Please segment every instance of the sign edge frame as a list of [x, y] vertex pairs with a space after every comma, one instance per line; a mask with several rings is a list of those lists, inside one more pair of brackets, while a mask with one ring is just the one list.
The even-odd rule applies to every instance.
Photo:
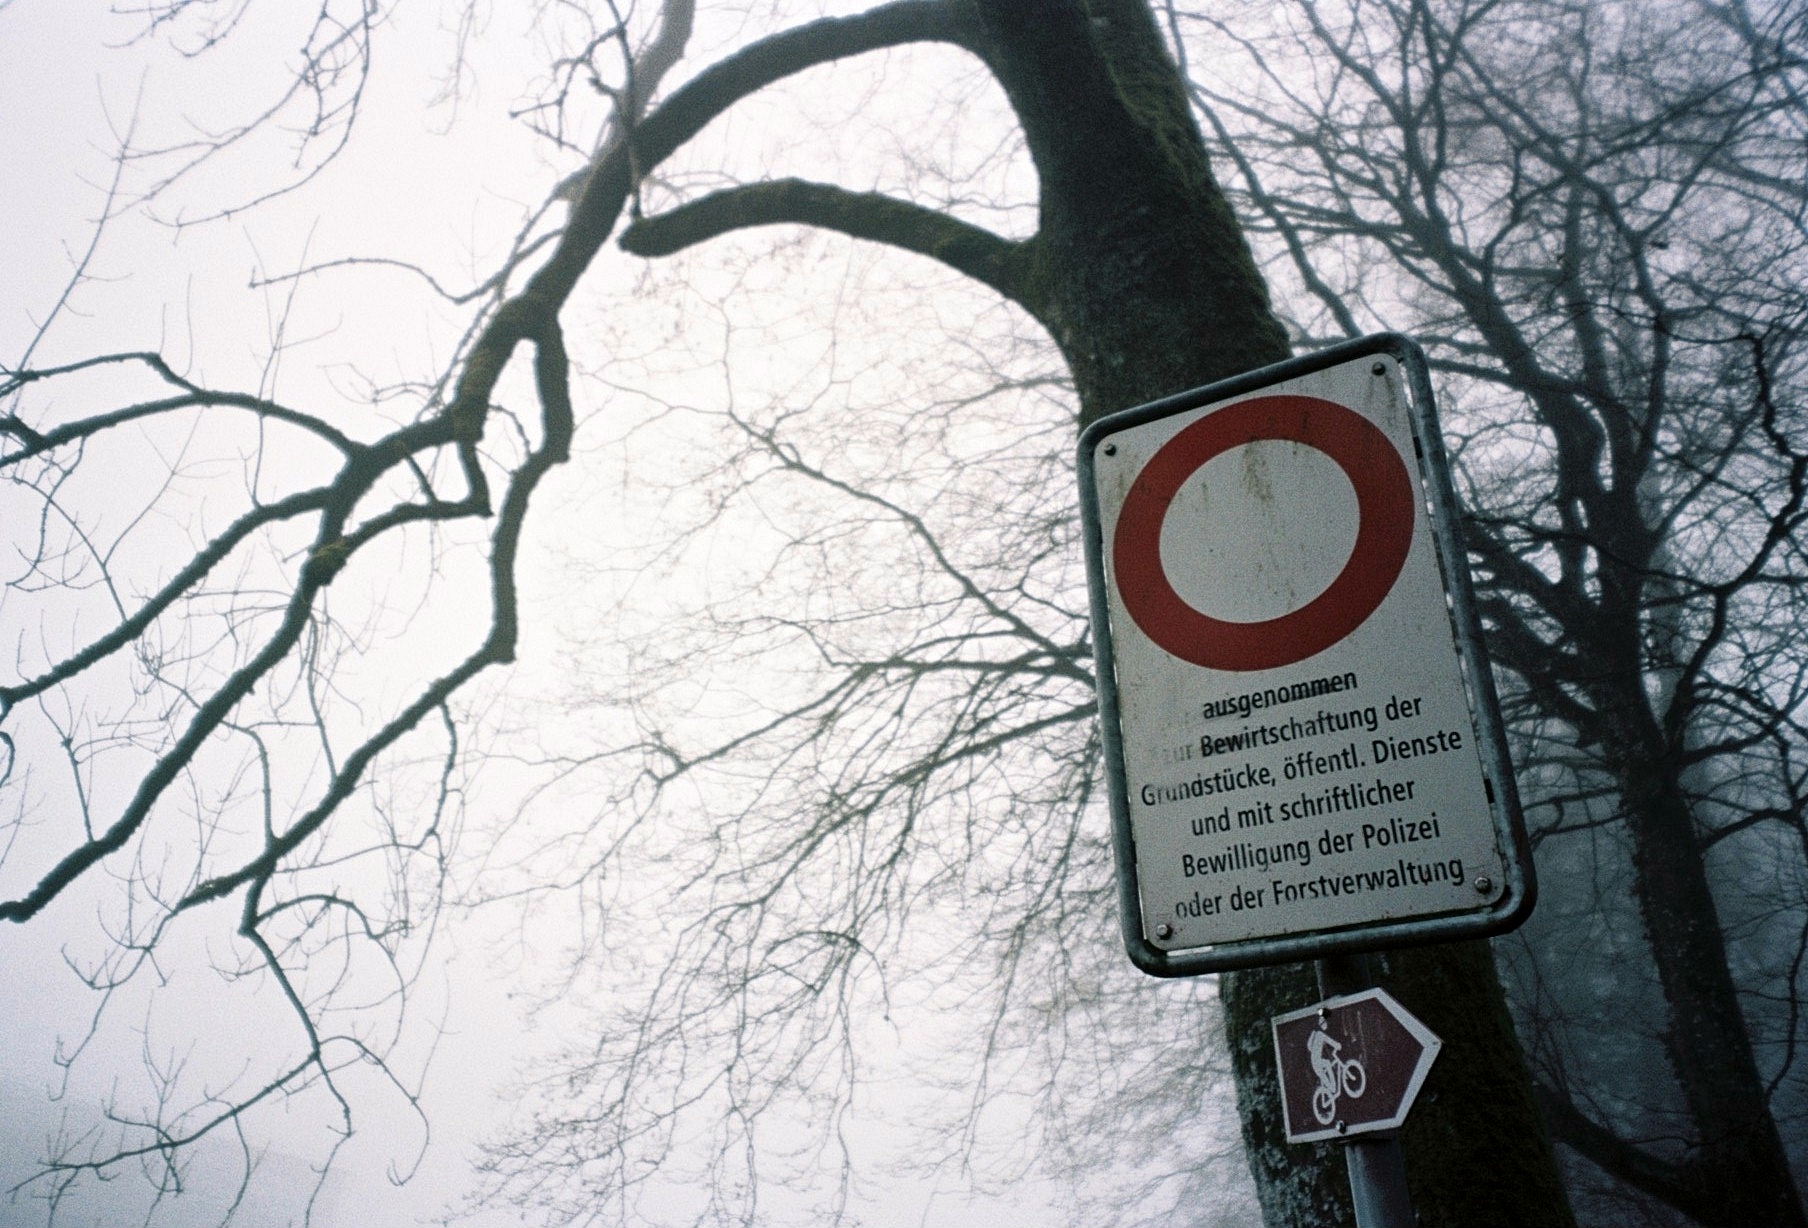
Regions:
[[[1076, 461], [1094, 654], [1095, 679], [1118, 890], [1120, 926], [1129, 958], [1138, 969], [1155, 977], [1184, 977], [1323, 957], [1491, 936], [1511, 931], [1525, 920], [1536, 902], [1536, 877], [1490, 666], [1476, 612], [1467, 554], [1454, 527], [1460, 512], [1435, 411], [1428, 361], [1418, 344], [1403, 334], [1378, 332], [1098, 418], [1079, 434]], [[1481, 909], [1343, 928], [1246, 939], [1170, 953], [1146, 940], [1141, 929], [1142, 912], [1125, 772], [1094, 455], [1104, 436], [1370, 356], [1392, 357], [1405, 375], [1418, 474], [1437, 514], [1430, 516], [1434, 553], [1449, 601], [1453, 635], [1483, 765], [1497, 792], [1490, 814], [1507, 879], [1498, 898]]]

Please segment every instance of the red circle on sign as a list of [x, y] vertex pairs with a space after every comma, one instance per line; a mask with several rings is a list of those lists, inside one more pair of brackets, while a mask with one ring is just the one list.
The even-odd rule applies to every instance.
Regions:
[[[1113, 557], [1119, 593], [1133, 620], [1155, 643], [1176, 657], [1204, 667], [1229, 671], [1250, 671], [1287, 665], [1317, 654], [1350, 634], [1372, 614], [1394, 585], [1409, 552], [1414, 518], [1413, 486], [1399, 454], [1385, 434], [1369, 420], [1339, 404], [1311, 396], [1283, 395], [1256, 398], [1218, 410], [1184, 428], [1157, 451], [1130, 487], [1115, 527]], [[1355, 490], [1359, 517], [1357, 538], [1347, 563], [1328, 588], [1304, 606], [1278, 618], [1251, 623], [1214, 619], [1191, 606], [1173, 589], [1160, 559], [1160, 529], [1173, 499], [1188, 478], [1220, 453], [1261, 439], [1299, 442], [1327, 454], [1343, 471]]]

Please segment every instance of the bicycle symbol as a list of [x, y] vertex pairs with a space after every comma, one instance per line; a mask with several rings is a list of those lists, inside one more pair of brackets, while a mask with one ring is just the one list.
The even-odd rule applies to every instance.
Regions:
[[1312, 1104], [1314, 1115], [1321, 1125], [1330, 1125], [1335, 1117], [1338, 1100], [1342, 1097], [1361, 1098], [1366, 1086], [1366, 1074], [1360, 1062], [1354, 1059], [1342, 1059], [1339, 1054], [1343, 1045], [1329, 1034], [1326, 1023], [1321, 1019], [1320, 1027], [1310, 1033], [1306, 1042], [1310, 1062], [1319, 1084], [1313, 1093]]

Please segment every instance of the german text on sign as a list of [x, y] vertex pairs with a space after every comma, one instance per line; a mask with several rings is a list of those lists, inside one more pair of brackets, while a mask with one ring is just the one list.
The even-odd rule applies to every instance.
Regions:
[[1101, 680], [1120, 854], [1129, 858], [1137, 921], [1131, 952], [1151, 972], [1234, 966], [1236, 945], [1399, 925], [1423, 918], [1477, 917], [1496, 930], [1525, 903], [1526, 878], [1515, 857], [1517, 810], [1478, 646], [1464, 644], [1452, 571], [1465, 565], [1441, 516], [1441, 471], [1428, 468], [1422, 436], [1436, 427], [1412, 394], [1411, 349], [1384, 338], [1343, 360], [1292, 364], [1290, 377], [1165, 413], [1159, 405], [1094, 424], [1081, 444], [1097, 622], [1109, 677]]

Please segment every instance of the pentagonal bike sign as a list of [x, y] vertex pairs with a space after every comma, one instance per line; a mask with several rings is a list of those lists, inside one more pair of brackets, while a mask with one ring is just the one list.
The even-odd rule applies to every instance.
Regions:
[[1274, 1018], [1272, 1024], [1288, 1142], [1303, 1143], [1398, 1128], [1404, 1121], [1441, 1048], [1442, 1041], [1384, 990], [1372, 989], [1357, 994], [1341, 996]]

